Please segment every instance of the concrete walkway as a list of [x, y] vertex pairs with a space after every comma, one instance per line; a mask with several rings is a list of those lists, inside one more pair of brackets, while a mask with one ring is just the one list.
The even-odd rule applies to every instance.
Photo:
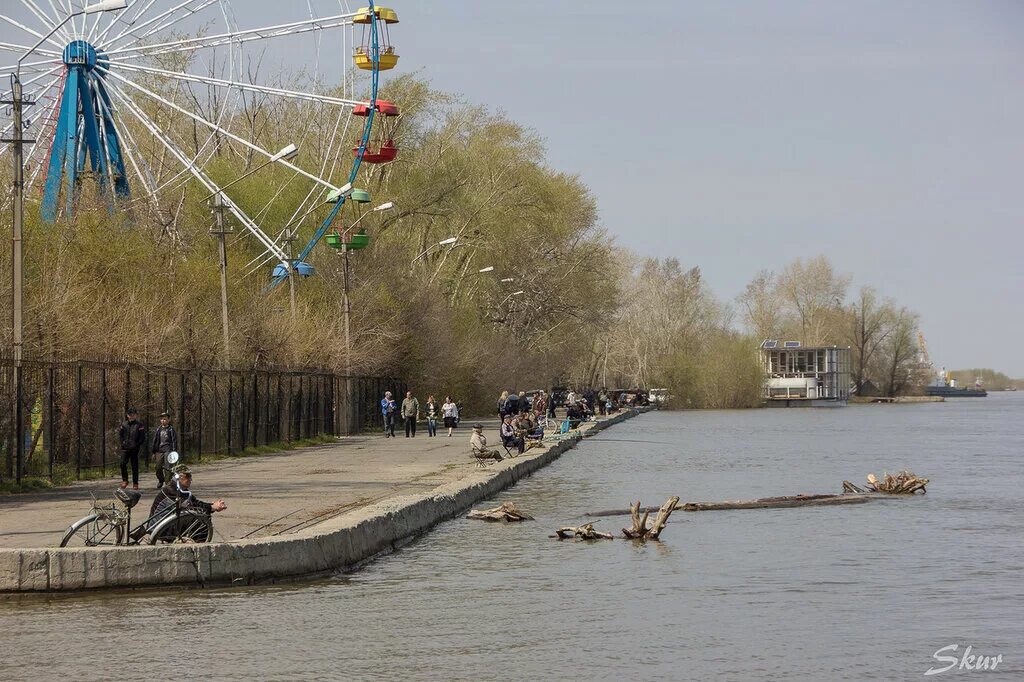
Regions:
[[[442, 429], [436, 438], [427, 438], [425, 424], [415, 438], [385, 438], [379, 433], [339, 438], [338, 442], [276, 454], [223, 460], [207, 464], [190, 462], [194, 472], [193, 492], [202, 500], [224, 499], [229, 509], [214, 516], [215, 541], [236, 540], [281, 517], [289, 516], [249, 536], [254, 539], [298, 531], [342, 513], [392, 497], [428, 491], [440, 485], [457, 481], [476, 469], [470, 456], [469, 441], [473, 420], [466, 420], [450, 439]], [[118, 479], [82, 482], [65, 487], [32, 494], [0, 496], [0, 548], [57, 547], [68, 526], [91, 511], [92, 495], [102, 502], [110, 500]], [[157, 486], [154, 472], [142, 472], [140, 483], [144, 496], [133, 514], [133, 524], [145, 519]], [[483, 420], [488, 443], [499, 443], [497, 419]]]

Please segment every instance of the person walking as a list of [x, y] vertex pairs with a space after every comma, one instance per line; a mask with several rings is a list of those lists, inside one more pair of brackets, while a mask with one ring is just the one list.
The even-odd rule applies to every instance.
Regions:
[[546, 410], [547, 402], [543, 389], [535, 394], [532, 405], [534, 415], [538, 420], [542, 417], [546, 417]]
[[384, 431], [385, 437], [395, 437], [395, 416], [397, 409], [396, 403], [390, 391], [386, 391], [383, 398], [380, 402], [382, 415], [384, 424]]
[[450, 396], [446, 396], [444, 402], [441, 407], [444, 425], [448, 430], [448, 438], [452, 437], [453, 431], [458, 424], [459, 412], [456, 403], [452, 400]]
[[609, 398], [608, 392], [606, 387], [602, 387], [602, 388], [598, 396], [598, 404], [599, 410], [601, 415], [607, 415], [607, 405]]
[[136, 491], [139, 487], [139, 453], [146, 440], [146, 427], [138, 418], [137, 410], [130, 406], [126, 412], [126, 420], [118, 427], [118, 435], [121, 453], [120, 469], [122, 477], [121, 488], [128, 488], [128, 465], [130, 462], [132, 473], [132, 486]]
[[507, 395], [505, 414], [502, 416], [513, 416], [519, 414], [519, 394], [513, 391]]
[[157, 465], [156, 473], [158, 482], [157, 489], [163, 488], [165, 481], [165, 474], [168, 467], [165, 457], [170, 452], [177, 451], [178, 443], [176, 431], [170, 423], [170, 415], [166, 411], [159, 415], [160, 425], [154, 432], [151, 448], [151, 452]]
[[502, 420], [507, 412], [507, 403], [509, 395], [508, 391], [503, 391], [499, 397], [497, 404], [497, 408], [499, 416]]
[[432, 394], [428, 396], [426, 407], [426, 412], [428, 432], [428, 437], [435, 437], [437, 430], [437, 420], [439, 407], [435, 398]]
[[548, 393], [546, 402], [547, 402], [548, 419], [556, 419], [555, 409], [556, 409], [555, 391], [553, 387], [552, 390]]
[[401, 408], [401, 412], [405, 425], [405, 434], [407, 438], [416, 436], [416, 422], [418, 418], [420, 409], [419, 402], [413, 395], [411, 391], [407, 391], [406, 397], [403, 401]]

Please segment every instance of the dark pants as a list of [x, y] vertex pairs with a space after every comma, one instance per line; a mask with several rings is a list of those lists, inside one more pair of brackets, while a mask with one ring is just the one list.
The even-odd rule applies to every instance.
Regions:
[[408, 417], [408, 416], [404, 418], [405, 426], [405, 433], [406, 437], [415, 437], [416, 433], [416, 417]]
[[437, 422], [436, 418], [428, 418], [427, 422], [428, 432], [428, 436], [436, 436], [437, 428]]
[[158, 487], [163, 487], [165, 483], [165, 475], [166, 473], [165, 468], [166, 464], [164, 459], [165, 453], [155, 453], [156, 465], [156, 474], [158, 482]]
[[512, 449], [513, 448], [517, 449], [519, 454], [523, 454], [525, 450], [525, 443], [523, 438], [518, 438], [514, 437], [512, 438], [503, 438], [502, 440], [506, 448]]
[[395, 437], [395, 417], [394, 412], [390, 414], [384, 414], [384, 431], [386, 436]]
[[132, 483], [137, 486], [139, 482], [139, 448], [131, 450], [122, 450], [120, 465], [122, 480], [127, 483], [128, 481], [128, 465], [130, 461], [132, 473]]

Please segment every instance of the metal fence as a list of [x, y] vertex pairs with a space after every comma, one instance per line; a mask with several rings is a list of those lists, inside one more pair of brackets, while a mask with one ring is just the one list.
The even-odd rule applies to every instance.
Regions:
[[0, 479], [20, 479], [24, 475], [79, 478], [97, 468], [104, 474], [119, 467], [120, 453], [116, 431], [130, 406], [137, 409], [150, 437], [161, 412], [168, 412], [177, 431], [179, 450], [195, 462], [205, 455], [237, 453], [248, 448], [324, 436], [348, 434], [383, 425], [378, 402], [385, 389], [402, 396], [406, 388], [401, 380], [376, 377], [347, 377], [324, 371], [233, 371], [143, 366], [138, 364], [76, 360], [26, 360], [22, 362], [22, 395], [19, 426], [16, 392], [16, 368], [13, 359], [0, 356]]

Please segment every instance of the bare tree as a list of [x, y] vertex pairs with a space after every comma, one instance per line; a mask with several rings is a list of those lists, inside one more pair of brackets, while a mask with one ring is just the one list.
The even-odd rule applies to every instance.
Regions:
[[791, 308], [799, 321], [801, 341], [807, 345], [834, 343], [838, 331], [830, 328], [836, 319], [836, 313], [841, 307], [850, 283], [850, 276], [837, 274], [826, 256], [817, 256], [805, 262], [799, 258], [787, 265], [777, 279], [778, 292], [785, 304]]
[[850, 345], [853, 351], [853, 379], [858, 392], [862, 390], [867, 380], [876, 355], [893, 331], [894, 314], [893, 305], [890, 301], [879, 302], [877, 293], [872, 287], [864, 286], [860, 290], [857, 300], [851, 306], [849, 320], [851, 324]]
[[895, 311], [890, 331], [882, 348], [880, 359], [883, 370], [882, 377], [882, 389], [885, 395], [894, 396], [904, 393], [910, 388], [916, 375], [918, 347], [916, 340], [918, 316], [903, 307]]

